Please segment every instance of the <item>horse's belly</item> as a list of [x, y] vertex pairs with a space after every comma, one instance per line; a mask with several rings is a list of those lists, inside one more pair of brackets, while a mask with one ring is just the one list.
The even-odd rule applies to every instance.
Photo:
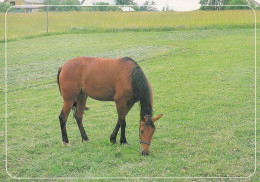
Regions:
[[96, 100], [105, 101], [114, 101], [115, 91], [112, 84], [104, 84], [96, 82], [97, 83], [86, 83], [84, 88], [83, 89], [87, 95]]
[[87, 95], [91, 97], [93, 99], [101, 101], [114, 101], [114, 94], [103, 93], [99, 92], [100, 93], [94, 92], [96, 93], [87, 93]]

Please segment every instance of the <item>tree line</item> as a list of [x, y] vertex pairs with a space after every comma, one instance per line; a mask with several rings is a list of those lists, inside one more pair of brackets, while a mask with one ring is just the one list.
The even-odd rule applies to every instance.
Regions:
[[[44, 0], [44, 4], [47, 5], [79, 5], [77, 6], [50, 6], [47, 11], [122, 11], [119, 7], [107, 6], [99, 6], [87, 7], [83, 7], [79, 6], [85, 1], [80, 2], [79, 0]], [[116, 0], [116, 5], [137, 5], [135, 6], [131, 7], [136, 11], [157, 11], [156, 7], [153, 5], [157, 5], [156, 4], [154, 0], [147, 0], [140, 6], [139, 6], [133, 1], [135, 0]], [[10, 3], [0, 2], [0, 12], [6, 12], [7, 9], [12, 5], [8, 4]], [[109, 5], [109, 3], [101, 2], [99, 2], [94, 5]], [[42, 9], [42, 11], [46, 11], [47, 9], [46, 7]], [[170, 10], [169, 8], [165, 8], [165, 10]], [[22, 8], [19, 12], [23, 12]]]
[[[95, 5], [104, 5], [102, 6], [84, 7], [79, 7], [81, 6], [76, 7], [70, 6], [72, 7], [66, 6], [60, 6], [54, 7], [56, 6], [50, 7], [49, 6], [49, 11], [120, 11], [122, 10], [118, 7], [108, 6], [104, 6], [105, 5], [109, 5], [109, 3], [101, 2], [97, 2], [99, 3], [95, 3]], [[136, 5], [132, 7], [135, 11], [153, 11], [158, 10], [152, 5], [155, 5], [155, 2], [152, 0], [147, 0], [142, 4], [145, 6], [137, 6], [138, 5], [133, 1], [135, 0], [116, 0], [116, 5]], [[44, 4], [55, 5], [81, 5], [81, 3], [77, 0], [44, 0]], [[84, 0], [82, 3], [83, 4]]]
[[[248, 5], [254, 8], [256, 8], [255, 4], [256, 5], [254, 0], [200, 0], [200, 4], [202, 5], [200, 9], [203, 10], [223, 10], [228, 9], [226, 10], [239, 9], [249, 9], [249, 7], [247, 6], [233, 6], [236, 5]], [[230, 6], [222, 6], [224, 5], [232, 5]]]
[[[120, 7], [105, 6], [83, 7], [79, 6], [82, 4], [77, 0], [44, 0], [44, 4], [47, 5], [80, 5], [78, 6], [52, 6], [47, 9], [50, 11], [121, 11]], [[215, 10], [236, 9], [249, 9], [249, 7], [245, 6], [221, 6], [224, 5], [249, 5], [254, 8], [259, 9], [260, 7], [256, 8], [254, 0], [200, 0], [200, 4], [203, 5], [199, 8], [202, 10]], [[136, 11], [157, 11], [156, 7], [153, 5], [157, 5], [156, 4], [154, 0], [147, 0], [140, 6], [133, 6], [132, 8]], [[135, 0], [116, 0], [116, 5], [138, 5], [133, 1]], [[3, 2], [1, 3], [0, 1], [0, 12], [6, 12], [6, 11], [11, 5], [7, 3]], [[162, 11], [170, 11], [174, 9], [174, 7], [169, 7], [166, 5], [167, 6], [163, 7]], [[97, 3], [95, 4], [97, 5], [109, 5], [109, 3], [101, 2]], [[46, 7], [42, 9], [42, 11], [46, 11]]]

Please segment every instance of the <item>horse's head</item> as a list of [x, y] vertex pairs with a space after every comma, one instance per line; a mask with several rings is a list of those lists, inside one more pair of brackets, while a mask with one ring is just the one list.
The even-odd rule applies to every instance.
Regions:
[[144, 155], [149, 155], [149, 149], [152, 138], [152, 136], [155, 131], [155, 127], [154, 123], [155, 121], [160, 119], [163, 115], [164, 114], [160, 114], [155, 118], [153, 118], [149, 115], [144, 116], [140, 123], [139, 134], [141, 146], [142, 147], [141, 154]]

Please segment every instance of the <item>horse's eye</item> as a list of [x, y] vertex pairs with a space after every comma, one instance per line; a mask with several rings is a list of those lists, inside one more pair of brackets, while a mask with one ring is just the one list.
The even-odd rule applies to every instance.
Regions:
[[142, 135], [144, 132], [142, 129], [141, 131]]

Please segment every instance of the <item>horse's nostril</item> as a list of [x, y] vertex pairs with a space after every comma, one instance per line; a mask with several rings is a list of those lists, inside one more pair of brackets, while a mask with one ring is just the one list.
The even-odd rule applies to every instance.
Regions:
[[141, 154], [144, 155], [149, 155], [149, 151], [142, 151]]

